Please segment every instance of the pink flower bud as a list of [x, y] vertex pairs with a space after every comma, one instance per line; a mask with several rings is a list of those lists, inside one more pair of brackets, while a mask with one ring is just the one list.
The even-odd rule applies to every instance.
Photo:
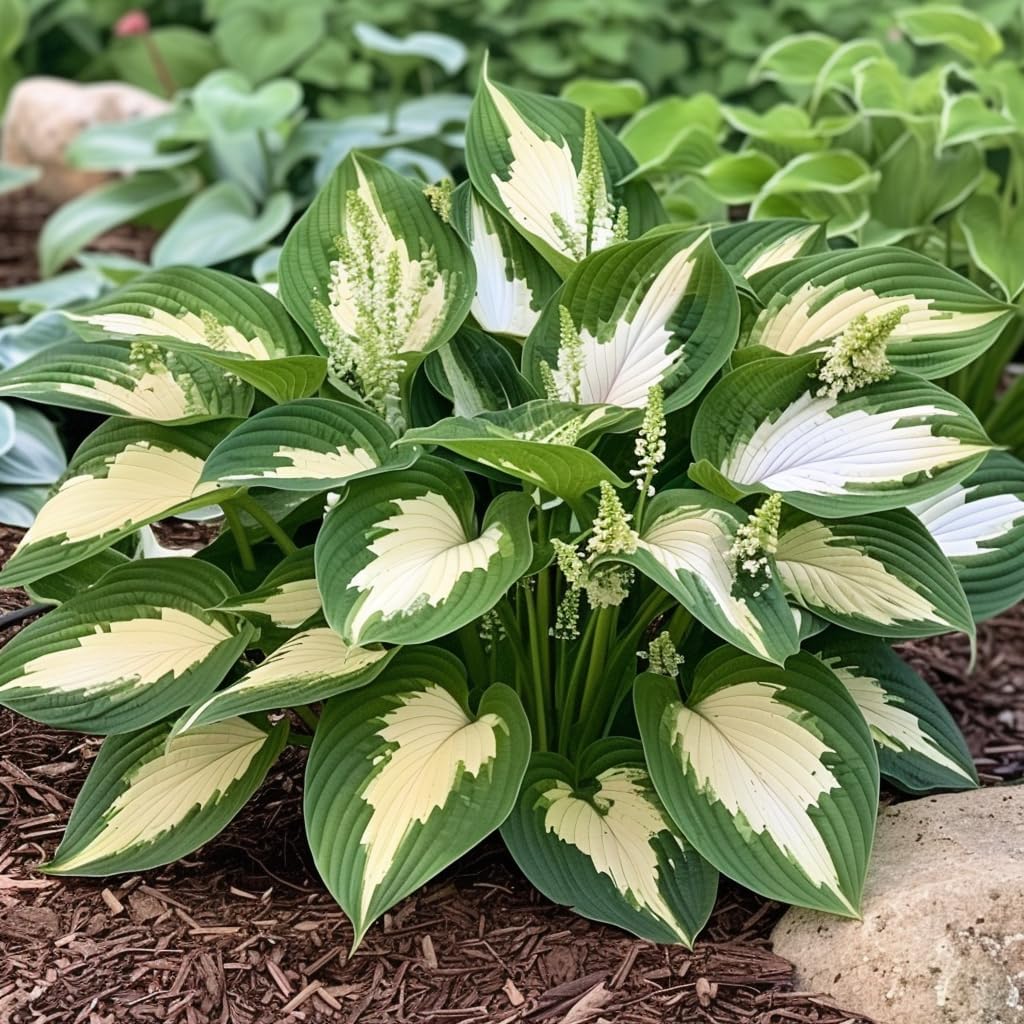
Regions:
[[122, 37], [147, 34], [151, 28], [147, 13], [139, 8], [127, 12], [119, 18], [114, 27], [114, 36]]

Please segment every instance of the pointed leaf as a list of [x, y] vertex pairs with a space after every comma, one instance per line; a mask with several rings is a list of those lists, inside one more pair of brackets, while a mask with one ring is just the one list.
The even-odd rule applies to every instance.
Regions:
[[828, 251], [823, 226], [796, 219], [780, 219], [749, 221], [713, 229], [712, 239], [716, 252], [726, 265], [746, 277], [805, 255], [816, 254]]
[[322, 603], [315, 577], [313, 547], [300, 550], [282, 560], [266, 577], [257, 589], [246, 593], [229, 597], [217, 605], [216, 610], [238, 614], [262, 628], [269, 626], [287, 630], [294, 630], [304, 625], [322, 610]]
[[935, 4], [927, 4], [916, 7], [902, 9], [896, 16], [900, 28], [919, 46], [944, 45], [980, 64], [986, 63], [1002, 51], [1003, 41], [994, 26], [980, 15], [958, 6]]
[[1024, 223], [1015, 216], [1004, 216], [999, 199], [995, 196], [975, 194], [957, 212], [957, 222], [962, 230], [973, 262], [997, 284], [1005, 297], [1012, 302], [1024, 289]]

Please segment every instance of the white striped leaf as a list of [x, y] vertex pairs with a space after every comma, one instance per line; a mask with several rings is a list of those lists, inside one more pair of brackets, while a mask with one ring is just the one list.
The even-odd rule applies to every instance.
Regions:
[[206, 461], [201, 479], [206, 483], [218, 483], [225, 486], [245, 484], [297, 491], [320, 491], [339, 486], [349, 480], [411, 465], [420, 452], [415, 448], [394, 449], [395, 433], [385, 422], [368, 410], [330, 399], [308, 398], [265, 409], [239, 425], [219, 443]]
[[218, 604], [215, 610], [237, 614], [263, 628], [269, 627], [289, 631], [298, 629], [322, 611], [322, 602], [315, 577], [313, 548], [308, 546], [286, 557], [272, 570], [255, 590], [229, 597]]
[[1012, 310], [958, 274], [917, 253], [897, 248], [870, 248], [810, 256], [771, 267], [752, 276], [751, 283], [765, 305], [741, 340], [741, 347], [764, 347], [772, 352], [789, 355], [823, 347], [840, 334], [861, 314], [873, 318], [906, 305], [908, 310], [890, 336], [886, 351], [894, 366], [928, 378], [944, 377], [974, 360], [993, 343], [1012, 315]]
[[516, 807], [500, 830], [520, 869], [547, 898], [589, 918], [621, 927], [651, 942], [691, 944], [710, 916], [717, 889], [717, 873], [687, 842], [665, 810], [648, 775], [641, 745], [633, 739], [607, 738], [583, 751], [578, 767], [559, 754], [538, 752], [531, 760]]
[[905, 509], [899, 509], [856, 517], [822, 520], [788, 509], [782, 520], [775, 559], [780, 581], [797, 602], [821, 617], [855, 631], [886, 637], [921, 637], [958, 630], [974, 636], [974, 624], [964, 592], [952, 566], [919, 520]]
[[761, 359], [742, 365], [721, 379], [703, 400], [695, 418], [691, 441], [698, 480], [713, 489], [723, 482], [729, 495], [780, 492], [788, 504], [827, 517], [901, 507], [939, 492], [973, 472], [992, 446], [972, 411], [945, 391], [905, 372], [834, 398], [818, 394], [817, 355], [782, 359]]
[[486, 689], [474, 713], [469, 710], [466, 681], [461, 664], [451, 655], [433, 647], [402, 651], [374, 683], [330, 699], [321, 718], [310, 753], [305, 784], [305, 828], [316, 865], [329, 890], [351, 919], [356, 946], [375, 919], [480, 841], [502, 823], [513, 807], [530, 755], [530, 728], [517, 695], [501, 683]]
[[[617, 238], [614, 225], [618, 209], [624, 208], [630, 238], [665, 220], [659, 203], [648, 183], [636, 181], [618, 184], [636, 168], [636, 163], [618, 139], [600, 123], [596, 125], [597, 152], [591, 154], [594, 165], [584, 169], [585, 117], [583, 109], [572, 103], [527, 92], [496, 83], [488, 77], [485, 66], [467, 124], [466, 151], [468, 173], [475, 191], [514, 226], [563, 276], [582, 256], [611, 244]], [[587, 212], [589, 189], [599, 192], [598, 209]]]
[[827, 252], [825, 231], [822, 225], [791, 218], [780, 218], [732, 224], [712, 230], [712, 240], [716, 251], [725, 264], [746, 277], [802, 256]]
[[979, 621], [1000, 613], [1024, 598], [1024, 463], [1008, 453], [996, 451], [990, 453], [980, 467], [963, 481], [936, 495], [910, 506], [910, 510], [920, 519], [954, 567], [964, 589], [974, 620]]
[[0, 374], [0, 395], [103, 414], [171, 424], [183, 424], [213, 419], [246, 417], [252, 407], [254, 395], [249, 386], [228, 380], [221, 370], [184, 353], [162, 352], [150, 345], [70, 343], [49, 349]]
[[145, 870], [185, 857], [223, 830], [259, 786], [287, 740], [288, 725], [285, 720], [270, 729], [238, 717], [170, 739], [170, 721], [159, 722], [137, 732], [106, 739], [75, 804], [65, 835], [52, 860], [40, 869], [53, 875], [96, 876]]
[[147, 524], [176, 513], [216, 502], [217, 485], [199, 482], [204, 460], [231, 425], [231, 421], [194, 425], [184, 432], [152, 424], [111, 420], [92, 433], [78, 449], [67, 470], [0, 575], [0, 586], [14, 586], [26, 584], [90, 557]]
[[146, 726], [211, 693], [221, 682], [255, 633], [249, 625], [207, 609], [236, 591], [227, 576], [213, 565], [171, 558], [133, 562], [111, 569], [99, 582], [18, 633], [0, 654], [0, 702], [26, 716], [56, 727], [103, 734], [128, 732]]
[[365, 685], [375, 679], [398, 649], [349, 647], [330, 627], [316, 626], [296, 633], [259, 664], [229, 686], [191, 705], [175, 722], [172, 736], [236, 716], [258, 711], [313, 703]]
[[454, 192], [451, 218], [454, 226], [469, 247], [476, 269], [476, 289], [470, 312], [478, 325], [486, 332], [522, 339], [526, 337], [535, 325], [544, 304], [562, 283], [559, 276], [508, 222], [476, 194], [469, 182], [465, 182]]
[[673, 680], [652, 674], [641, 676], [634, 689], [637, 718], [651, 776], [664, 805], [690, 843], [724, 874], [769, 898], [855, 918], [872, 843], [878, 795], [878, 767], [871, 735], [858, 708], [841, 683], [814, 656], [798, 652], [783, 669], [722, 647], [700, 662], [687, 700], [680, 700]]
[[468, 479], [457, 469], [439, 459], [424, 457], [408, 470], [351, 483], [338, 505], [328, 513], [315, 545], [316, 569], [327, 621], [348, 643], [362, 645], [373, 641], [404, 644], [423, 643], [453, 632], [487, 612], [528, 569], [533, 556], [529, 525], [532, 502], [526, 494], [504, 494], [493, 501], [478, 529], [473, 518], [474, 495]]
[[[283, 246], [278, 271], [281, 300], [320, 351], [329, 354], [333, 334], [358, 343], [370, 317], [378, 328], [385, 324], [399, 353], [416, 354], [436, 348], [449, 339], [468, 314], [475, 286], [475, 271], [469, 252], [457, 234], [436, 215], [425, 197], [412, 181], [366, 156], [350, 154], [334, 171], [304, 215], [290, 231]], [[389, 296], [390, 286], [397, 280], [397, 295]], [[386, 324], [393, 310], [395, 324]]]
[[[716, 254], [708, 233], [674, 232], [662, 233], [606, 249], [584, 260], [572, 272], [555, 300], [549, 303], [526, 343], [524, 366], [528, 375], [542, 388], [541, 363], [550, 366], [562, 400], [642, 409], [653, 384], [663, 387], [669, 412], [691, 402], [727, 360], [737, 338], [739, 305], [731, 275]], [[567, 308], [582, 342], [578, 395], [569, 374], [559, 365], [560, 308]]]
[[795, 622], [778, 581], [737, 575], [730, 552], [739, 527], [747, 522], [747, 514], [737, 507], [698, 489], [661, 491], [651, 502], [645, 514], [636, 552], [615, 558], [630, 563], [669, 593], [709, 629], [732, 644], [754, 655], [781, 664], [800, 647]]
[[811, 649], [845, 686], [864, 716], [875, 742], [882, 776], [905, 791], [917, 793], [939, 789], [958, 790], [974, 788], [978, 785], [976, 771], [965, 741], [952, 718], [930, 686], [884, 642], [832, 630], [812, 642]]
[[217, 270], [184, 266], [162, 269], [149, 273], [95, 302], [65, 314], [82, 337], [89, 341], [119, 340], [142, 341], [199, 356], [252, 385], [278, 403], [313, 393], [325, 379], [326, 361], [310, 352], [282, 305], [261, 287]]

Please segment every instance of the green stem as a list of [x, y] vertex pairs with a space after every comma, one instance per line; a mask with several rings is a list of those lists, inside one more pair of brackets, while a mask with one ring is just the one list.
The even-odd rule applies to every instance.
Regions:
[[313, 740], [312, 736], [300, 733], [290, 732], [288, 742], [292, 745], [304, 747], [311, 747]]
[[301, 705], [290, 708], [295, 713], [312, 732], [315, 732], [319, 723], [319, 716], [307, 705]]
[[530, 670], [530, 661], [518, 630], [518, 621], [506, 597], [496, 605], [495, 609], [501, 619], [508, 640], [513, 652], [517, 667], [523, 679], [528, 677]]
[[238, 550], [242, 568], [247, 571], [255, 570], [255, 561], [251, 545], [236, 504], [237, 499], [229, 499], [221, 506], [227, 525], [234, 538]]
[[[596, 627], [597, 616], [592, 614], [588, 618], [583, 634], [577, 649], [573, 666], [565, 692], [565, 698], [558, 709], [561, 719], [559, 731], [558, 750], [568, 755], [572, 733], [578, 717], [578, 707], [579, 693], [587, 665], [587, 655], [591, 648]], [[567, 642], [563, 646], [563, 657], [567, 655], [569, 646]]]
[[536, 722], [535, 749], [543, 751], [548, 749], [546, 662], [547, 645], [546, 638], [541, 633], [534, 594], [527, 590], [526, 601], [531, 667], [531, 683], [533, 694]]
[[599, 610], [596, 617], [596, 626], [583, 688], [580, 709], [582, 726], [576, 737], [576, 750], [584, 749], [591, 738], [587, 725], [594, 716], [595, 705], [600, 704], [601, 692], [606, 682], [608, 665], [608, 655], [611, 638], [615, 631], [619, 611], [618, 607], [606, 607]]
[[257, 522], [285, 555], [292, 555], [299, 550], [294, 542], [274, 519], [248, 494], [241, 494], [234, 500], [239, 508], [244, 511]]
[[487, 664], [487, 656], [482, 643], [479, 630], [481, 619], [459, 629], [458, 636], [463, 653], [466, 666], [474, 683], [478, 685], [486, 680], [490, 679]]

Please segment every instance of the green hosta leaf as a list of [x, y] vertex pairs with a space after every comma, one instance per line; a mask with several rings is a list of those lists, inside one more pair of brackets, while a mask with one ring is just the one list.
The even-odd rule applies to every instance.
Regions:
[[858, 637], [834, 630], [815, 640], [811, 649], [845, 686], [864, 716], [876, 744], [881, 774], [904, 790], [921, 793], [937, 789], [961, 790], [977, 787], [977, 776], [969, 751], [954, 721], [929, 685], [883, 642]]
[[838, 41], [821, 33], [807, 32], [789, 36], [774, 43], [765, 49], [755, 65], [751, 75], [752, 79], [772, 80], [795, 85], [810, 85], [816, 82], [822, 67], [835, 53], [839, 45]]
[[316, 865], [327, 886], [353, 923], [356, 945], [375, 919], [502, 824], [513, 807], [530, 755], [530, 730], [517, 695], [503, 684], [492, 685], [481, 697], [475, 715], [468, 710], [467, 686], [461, 665], [448, 653], [430, 647], [403, 651], [373, 684], [331, 699], [319, 723], [308, 763], [305, 790], [306, 831]]
[[936, 386], [904, 372], [836, 398], [818, 394], [817, 356], [757, 360], [737, 368], [716, 384], [698, 409], [691, 440], [694, 461], [705, 460], [712, 474], [724, 479], [736, 494], [780, 492], [787, 503], [819, 516], [831, 517], [900, 507], [936, 494], [970, 474], [979, 465], [991, 446], [980, 424], [967, 407]]
[[815, 79], [811, 102], [815, 108], [824, 95], [833, 89], [840, 89], [848, 93], [852, 92], [854, 81], [854, 69], [864, 61], [872, 58], [879, 59], [886, 57], [881, 42], [871, 39], [855, 39], [838, 46], [827, 60], [822, 63]]
[[0, 586], [16, 586], [26, 584], [90, 557], [147, 524], [175, 513], [210, 504], [215, 499], [216, 484], [199, 482], [205, 458], [230, 427], [232, 421], [192, 425], [187, 432], [141, 422], [111, 421], [101, 426], [82, 443], [58, 485], [0, 574]]
[[998, 31], [983, 17], [959, 6], [945, 5], [926, 5], [905, 9], [897, 13], [898, 26], [918, 45], [944, 45], [976, 63], [985, 64], [1002, 51], [1003, 43]]
[[858, 249], [806, 257], [764, 270], [751, 278], [751, 283], [765, 304], [741, 344], [761, 347], [786, 355], [824, 347], [862, 314], [871, 319], [904, 306], [909, 309], [890, 336], [886, 353], [895, 366], [929, 378], [944, 377], [975, 359], [993, 343], [1012, 315], [1008, 308], [959, 275], [925, 257], [903, 249]]
[[169, 738], [170, 722], [157, 723], [135, 733], [106, 739], [76, 802], [63, 839], [52, 860], [41, 869], [50, 874], [96, 876], [141, 871], [179, 859], [214, 837], [229, 823], [261, 783], [286, 742], [289, 724], [283, 721], [269, 730], [240, 717], [198, 729], [183, 736]]
[[561, 280], [552, 268], [502, 216], [478, 197], [467, 181], [454, 192], [451, 221], [471, 250], [476, 270], [476, 290], [470, 312], [482, 329], [493, 334], [524, 338], [534, 327], [544, 304], [560, 285]]
[[723, 873], [769, 898], [851, 917], [857, 914], [873, 836], [878, 790], [878, 768], [872, 740], [862, 715], [844, 687], [820, 661], [805, 652], [794, 655], [783, 669], [722, 647], [700, 662], [687, 701], [680, 700], [674, 682], [651, 674], [640, 677], [634, 691], [637, 716], [649, 769], [661, 800], [690, 843]]
[[967, 601], [952, 566], [917, 518], [903, 508], [853, 518], [820, 520], [799, 512], [787, 512], [782, 519], [776, 555], [777, 572], [784, 587], [802, 605], [823, 618], [859, 632], [889, 637], [919, 637], [957, 630], [973, 635], [974, 627]]
[[622, 78], [610, 81], [594, 78], [577, 78], [566, 83], [561, 89], [561, 98], [591, 111], [599, 118], [618, 118], [632, 115], [642, 108], [647, 101], [648, 93], [643, 83], [634, 78]]
[[754, 110], [736, 106], [722, 106], [722, 114], [731, 127], [751, 139], [761, 140], [791, 152], [805, 152], [823, 148], [825, 140], [819, 128], [813, 124], [809, 115], [803, 108], [787, 103], [779, 103], [762, 113]]
[[224, 484], [255, 484], [284, 490], [319, 491], [338, 486], [349, 480], [411, 465], [420, 453], [418, 448], [393, 449], [395, 434], [386, 423], [370, 411], [330, 399], [308, 398], [266, 409], [236, 427], [212, 452], [204, 467], [202, 480]]
[[747, 515], [739, 508], [698, 489], [665, 491], [657, 495], [646, 510], [636, 553], [615, 557], [633, 565], [665, 590], [713, 632], [733, 644], [757, 656], [780, 664], [800, 647], [793, 616], [777, 580], [757, 580], [737, 575], [731, 552], [738, 527], [747, 522]]
[[0, 374], [0, 395], [105, 414], [171, 424], [184, 424], [214, 419], [246, 417], [252, 406], [254, 395], [249, 386], [225, 379], [224, 373], [195, 356], [174, 352], [159, 352], [154, 346], [74, 342], [52, 348]]
[[231, 3], [218, 17], [212, 36], [227, 63], [243, 72], [253, 81], [260, 82], [289, 70], [319, 43], [325, 36], [325, 11], [321, 4], [301, 3], [282, 5], [274, 0], [246, 0], [246, 3]]
[[533, 558], [528, 519], [533, 504], [525, 494], [503, 494], [491, 504], [478, 530], [473, 520], [473, 491], [465, 475], [446, 462], [425, 456], [408, 470], [349, 483], [340, 503], [327, 516], [316, 542], [316, 568], [327, 620], [347, 642], [361, 645], [376, 641], [405, 644], [423, 643], [455, 631], [488, 611], [527, 570]]
[[[738, 300], [731, 276], [714, 251], [709, 234], [688, 232], [658, 235], [610, 248], [586, 259], [570, 274], [556, 301], [549, 303], [526, 344], [524, 365], [534, 381], [543, 387], [542, 363], [549, 364], [562, 400], [639, 409], [645, 406], [650, 388], [657, 383], [664, 388], [666, 410], [671, 411], [691, 402], [725, 362], [736, 341], [739, 315]], [[560, 309], [566, 308], [581, 339], [579, 386], [576, 390], [572, 375], [560, 361], [561, 334]]]
[[59, 728], [104, 734], [129, 732], [160, 720], [173, 711], [210, 694], [222, 680], [254, 635], [250, 626], [206, 609], [235, 592], [229, 578], [212, 565], [171, 558], [136, 562], [112, 568], [99, 583], [19, 632], [5, 647], [0, 662], [0, 702], [28, 717]]
[[676, 96], [667, 97], [649, 105], [632, 117], [620, 132], [620, 140], [637, 162], [637, 167], [621, 180], [627, 181], [655, 173], [673, 174], [686, 170], [697, 170], [719, 153], [718, 137], [721, 133], [722, 118], [718, 99], [708, 93], [699, 93], [686, 99]]
[[[588, 413], [570, 405], [552, 408], [553, 403], [537, 401], [505, 413], [494, 413], [473, 419], [458, 417], [444, 419], [432, 426], [408, 431], [399, 444], [439, 445], [464, 457], [521, 480], [572, 503], [605, 480], [620, 488], [627, 485], [592, 452], [574, 446], [572, 437], [584, 429]], [[590, 418], [601, 419], [600, 410], [590, 413]]]
[[[617, 184], [636, 167], [628, 152], [603, 125], [596, 126], [596, 144], [584, 161], [585, 123], [584, 111], [575, 105], [500, 85], [486, 76], [486, 68], [467, 123], [466, 157], [470, 178], [476, 191], [515, 226], [546, 259], [564, 276], [584, 254], [607, 246], [617, 239], [614, 222], [624, 223], [616, 212], [623, 207], [630, 237], [636, 237], [661, 220], [659, 203], [647, 183]], [[536, 203], [544, 195], [548, 202]]]
[[[396, 311], [397, 323], [390, 331], [391, 339], [401, 353], [415, 354], [435, 349], [449, 339], [470, 311], [475, 285], [475, 271], [469, 252], [454, 231], [440, 220], [414, 182], [370, 158], [350, 154], [338, 167], [286, 239], [279, 264], [280, 298], [320, 351], [328, 350], [332, 333], [358, 340]], [[398, 281], [397, 292], [391, 295], [393, 278]]]
[[691, 945], [712, 911], [717, 887], [717, 872], [692, 849], [666, 812], [650, 780], [640, 743], [629, 739], [607, 738], [584, 750], [578, 768], [558, 753], [536, 753], [531, 760], [516, 807], [502, 828], [502, 835], [523, 872], [546, 897], [589, 918], [616, 925], [650, 941]]
[[50, 575], [42, 577], [24, 587], [34, 601], [45, 604], [64, 604], [98, 582], [111, 569], [128, 564], [132, 559], [112, 547]]
[[225, 133], [247, 133], [271, 130], [287, 120], [300, 107], [302, 100], [302, 88], [292, 79], [276, 79], [255, 89], [243, 73], [227, 70], [220, 70], [205, 77], [191, 92], [191, 103], [205, 124]]
[[949, 94], [945, 97], [939, 130], [939, 146], [944, 148], [958, 146], [970, 142], [983, 142], [988, 139], [999, 139], [1018, 134], [1020, 129], [1013, 118], [988, 106], [980, 95], [972, 93]]
[[910, 510], [920, 519], [955, 569], [963, 587], [974, 618], [979, 621], [1002, 612], [1024, 598], [1024, 463], [1007, 453], [997, 451], [989, 454], [979, 468], [962, 482], [911, 506]]
[[189, 707], [174, 724], [173, 736], [240, 715], [262, 710], [313, 703], [364, 686], [378, 676], [398, 649], [348, 647], [332, 629], [320, 626], [297, 633], [236, 682]]
[[711, 237], [716, 251], [726, 265], [746, 277], [802, 256], [825, 253], [828, 249], [823, 225], [790, 218], [748, 221], [714, 229]]
[[957, 221], [962, 231], [973, 262], [997, 284], [1008, 300], [1015, 300], [1024, 289], [1024, 220], [1015, 215], [1004, 216], [1000, 202], [995, 196], [975, 194], [958, 210]]
[[304, 625], [322, 610], [322, 603], [315, 577], [313, 548], [308, 546], [286, 557], [267, 575], [258, 588], [250, 592], [230, 597], [218, 604], [216, 610], [239, 614], [262, 628], [273, 627], [284, 630], [294, 630]]
[[728, 153], [718, 157], [701, 170], [702, 183], [715, 199], [732, 204], [750, 203], [757, 197], [763, 187], [778, 170], [778, 165], [768, 154], [751, 149], [736, 153]]

